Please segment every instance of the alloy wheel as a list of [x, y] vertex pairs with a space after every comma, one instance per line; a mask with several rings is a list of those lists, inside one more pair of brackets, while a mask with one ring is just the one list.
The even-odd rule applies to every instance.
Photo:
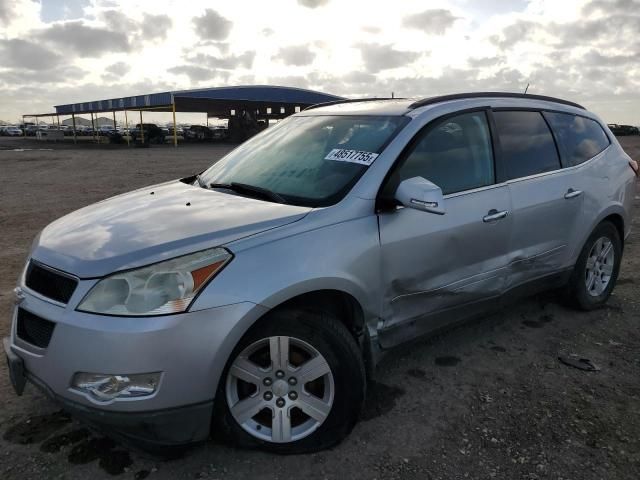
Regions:
[[226, 399], [232, 416], [243, 429], [256, 438], [275, 443], [285, 443], [297, 441], [313, 433], [328, 417], [333, 404], [335, 389], [333, 376], [328, 362], [313, 346], [297, 338], [285, 336], [272, 336], [255, 342], [244, 349], [234, 360], [229, 369], [226, 380]]
[[615, 256], [615, 252], [612, 241], [606, 237], [600, 237], [594, 244], [591, 249], [587, 258], [585, 273], [585, 283], [588, 294], [596, 297], [601, 295], [606, 289], [610, 283], [614, 268]]

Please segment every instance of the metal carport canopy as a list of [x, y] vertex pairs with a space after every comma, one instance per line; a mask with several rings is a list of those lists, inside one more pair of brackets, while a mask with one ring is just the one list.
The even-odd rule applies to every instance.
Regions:
[[[207, 113], [211, 116], [229, 116], [231, 110], [243, 109], [252, 111], [259, 110], [262, 115], [267, 115], [266, 108], [270, 108], [273, 116], [287, 115], [293, 113], [296, 106], [302, 109], [311, 105], [339, 100], [343, 97], [306, 89], [278, 86], [259, 85], [257, 86], [235, 86], [175, 91], [102, 100], [54, 106], [57, 114], [77, 114], [129, 110], [137, 110], [172, 111], [175, 104], [175, 111], [182, 112], [198, 112]], [[280, 109], [286, 110], [281, 115]]]

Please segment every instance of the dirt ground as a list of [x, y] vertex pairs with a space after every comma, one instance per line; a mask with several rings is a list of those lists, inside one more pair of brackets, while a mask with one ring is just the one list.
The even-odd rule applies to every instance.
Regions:
[[[628, 241], [618, 284], [606, 309], [581, 314], [563, 307], [554, 294], [539, 295], [486, 318], [389, 355], [378, 370], [375, 383], [370, 387], [364, 416], [349, 437], [334, 449], [311, 455], [281, 457], [254, 451], [235, 450], [213, 441], [191, 449], [182, 459], [167, 461], [148, 458], [84, 428], [61, 413], [59, 408], [29, 385], [23, 397], [17, 397], [10, 386], [6, 369], [0, 367], [0, 479], [84, 478], [160, 479], [181, 478], [382, 479], [405, 478], [430, 479], [496, 478], [505, 479], [640, 479], [640, 194], [639, 190], [632, 234]], [[0, 137], [0, 337], [8, 334], [13, 289], [34, 235], [50, 221], [79, 207], [135, 188], [195, 173], [219, 158], [230, 146], [216, 145], [134, 149], [103, 146], [42, 145], [25, 139], [10, 140]], [[558, 354], [574, 354], [591, 359], [602, 370], [588, 373], [559, 363]], [[640, 136], [620, 138], [630, 155], [640, 161]], [[16, 148], [48, 148], [52, 150], [12, 150]]]

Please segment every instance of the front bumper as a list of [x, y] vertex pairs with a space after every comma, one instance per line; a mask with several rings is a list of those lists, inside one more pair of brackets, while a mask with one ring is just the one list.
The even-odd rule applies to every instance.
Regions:
[[162, 448], [188, 444], [208, 438], [213, 401], [204, 402], [197, 404], [155, 411], [139, 412], [114, 412], [86, 406], [70, 400], [54, 393], [44, 382], [25, 370], [23, 360], [12, 352], [9, 338], [3, 338], [3, 344], [8, 363], [12, 383], [17, 394], [21, 395], [27, 380], [74, 417], [111, 435], [134, 443], [137, 447], [155, 452]]
[[[110, 432], [147, 445], [178, 445], [206, 439], [209, 433], [213, 401], [219, 380], [229, 355], [248, 327], [265, 312], [265, 308], [248, 302], [174, 315], [142, 318], [100, 316], [75, 311], [70, 307], [53, 304], [26, 291], [24, 297], [15, 311], [10, 341], [4, 342], [8, 358], [15, 366], [11, 369], [13, 373], [24, 371], [24, 377], [78, 418]], [[150, 396], [114, 400], [103, 402], [72, 387], [71, 380], [76, 372], [85, 372], [129, 375], [139, 373], [162, 372], [157, 390]], [[56, 324], [49, 345], [43, 349], [26, 342], [17, 335], [16, 320], [18, 307]]]

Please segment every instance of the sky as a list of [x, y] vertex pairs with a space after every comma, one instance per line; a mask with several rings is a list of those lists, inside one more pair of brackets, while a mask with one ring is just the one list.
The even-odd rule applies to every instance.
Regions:
[[583, 104], [609, 123], [640, 124], [640, 0], [271, 0], [178, 0], [0, 0], [0, 120], [15, 121], [24, 113], [51, 112], [54, 105], [173, 90], [234, 85], [268, 84], [307, 88], [350, 97], [394, 96], [417, 97], [482, 90], [523, 92], [529, 83], [529, 93], [557, 96]]

